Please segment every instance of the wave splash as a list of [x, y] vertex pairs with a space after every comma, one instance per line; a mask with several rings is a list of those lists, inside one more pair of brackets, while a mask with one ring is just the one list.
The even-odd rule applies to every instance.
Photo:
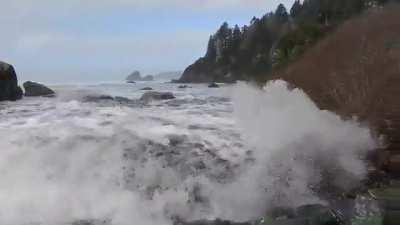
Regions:
[[[132, 223], [144, 225], [157, 224], [172, 224], [176, 218], [188, 220], [221, 218], [236, 221], [244, 221], [258, 218], [275, 206], [294, 206], [310, 203], [324, 203], [328, 197], [326, 193], [332, 194], [357, 187], [366, 174], [366, 166], [362, 157], [377, 146], [368, 129], [353, 121], [344, 121], [332, 113], [319, 110], [301, 90], [288, 90], [284, 81], [270, 82], [262, 91], [241, 82], [230, 90], [233, 108], [225, 101], [219, 103], [214, 100], [209, 105], [206, 101], [197, 106], [195, 101], [190, 109], [167, 105], [156, 105], [145, 108], [135, 108], [123, 106], [102, 106], [70, 99], [44, 100], [33, 105], [25, 102], [7, 107], [7, 115], [0, 120], [0, 169], [2, 176], [0, 180], [0, 223], [13, 225], [26, 224], [70, 224], [76, 221], [86, 220], [101, 224], [127, 225]], [[211, 110], [217, 105], [222, 113]]]

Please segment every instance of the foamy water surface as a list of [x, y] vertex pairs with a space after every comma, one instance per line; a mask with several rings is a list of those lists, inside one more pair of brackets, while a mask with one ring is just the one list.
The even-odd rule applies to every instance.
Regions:
[[[205, 85], [188, 85], [192, 88], [179, 89], [177, 84], [155, 83], [53, 86], [58, 96], [54, 98], [26, 98], [17, 102], [0, 103], [0, 225], [41, 224], [45, 225], [70, 224], [75, 221], [88, 220], [98, 224], [130, 225], [171, 224], [176, 217], [186, 220], [219, 218], [240, 221], [255, 219], [263, 216], [267, 209], [276, 206], [294, 206], [309, 203], [325, 203], [319, 193], [326, 173], [330, 174], [328, 185], [340, 190], [352, 189], [367, 175], [362, 157], [376, 145], [368, 129], [353, 121], [343, 121], [332, 113], [319, 110], [300, 89], [289, 91], [284, 82], [278, 81], [267, 85], [262, 91], [246, 84], [226, 85], [219, 89], [210, 89]], [[143, 93], [140, 89], [149, 85], [157, 91], [172, 91], [177, 99], [144, 103], [138, 100]], [[132, 102], [107, 100], [87, 101], [87, 96], [98, 96], [102, 95], [119, 96], [132, 100]]]

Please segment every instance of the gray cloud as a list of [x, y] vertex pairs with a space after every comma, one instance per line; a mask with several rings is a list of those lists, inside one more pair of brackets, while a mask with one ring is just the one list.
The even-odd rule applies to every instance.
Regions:
[[[170, 69], [181, 69], [203, 54], [209, 34], [222, 22], [237, 15], [243, 15], [243, 10], [253, 15], [258, 15], [274, 8], [282, 0], [125, 0], [13, 0], [2, 6], [0, 17], [0, 25], [2, 32], [0, 39], [0, 59], [16, 65], [22, 79], [43, 79], [54, 78], [57, 70], [57, 77], [68, 76], [63, 74], [96, 73], [101, 70], [105, 74], [127, 72], [128, 68], [148, 71]], [[104, 18], [112, 19], [121, 12], [132, 10], [133, 15], [139, 14], [151, 17], [157, 17], [158, 13], [167, 11], [178, 15], [176, 22], [172, 19], [171, 23], [190, 23], [184, 27], [176, 28], [171, 27], [172, 31], [157, 31], [158, 27], [154, 27], [155, 30], [143, 30], [140, 26], [134, 33], [125, 31], [126, 26], [121, 28], [121, 33], [115, 34], [103, 23]], [[199, 20], [203, 19], [203, 15], [213, 15], [218, 21], [207, 27], [190, 26], [191, 21], [187, 21], [185, 15], [192, 12], [199, 16]], [[88, 22], [92, 20], [100, 24], [101, 29], [92, 31], [90, 25], [81, 26], [82, 22]], [[283, 3], [290, 3], [294, 0], [284, 0]], [[90, 30], [89, 34], [85, 33], [85, 29]]]

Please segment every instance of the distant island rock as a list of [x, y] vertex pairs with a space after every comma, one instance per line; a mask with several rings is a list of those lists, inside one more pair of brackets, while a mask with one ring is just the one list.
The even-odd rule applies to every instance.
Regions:
[[154, 79], [155, 78], [151, 75], [147, 75], [140, 80], [145, 81], [153, 81]]
[[18, 100], [22, 98], [23, 93], [22, 89], [18, 86], [18, 82], [16, 73], [13, 66], [9, 64], [4, 62], [0, 62], [0, 101], [14, 101]]
[[47, 97], [53, 97], [55, 96], [55, 92], [51, 89], [42, 84], [30, 81], [28, 81], [24, 83], [23, 86], [25, 90], [25, 96], [32, 97], [40, 97], [38, 96]]
[[153, 81], [154, 79], [155, 78], [151, 75], [147, 75], [143, 77], [142, 77], [140, 72], [139, 71], [135, 71], [129, 75], [126, 79], [126, 82], [129, 83], [135, 83], [137, 81]]

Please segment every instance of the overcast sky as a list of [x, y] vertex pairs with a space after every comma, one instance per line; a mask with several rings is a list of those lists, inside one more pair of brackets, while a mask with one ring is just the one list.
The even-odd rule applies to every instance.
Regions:
[[174, 70], [182, 70], [196, 59], [204, 54], [209, 36], [225, 21], [232, 25], [237, 24], [248, 24], [252, 16], [260, 16], [269, 11], [274, 10], [277, 5], [282, 2], [289, 7], [295, 0], [7, 0], [7, 4], [1, 4], [0, 13], [0, 26], [1, 30], [0, 41], [0, 61], [5, 61], [14, 65], [21, 80], [32, 80], [45, 82], [110, 81], [123, 80], [132, 70], [139, 70], [145, 73], [151, 73]]

